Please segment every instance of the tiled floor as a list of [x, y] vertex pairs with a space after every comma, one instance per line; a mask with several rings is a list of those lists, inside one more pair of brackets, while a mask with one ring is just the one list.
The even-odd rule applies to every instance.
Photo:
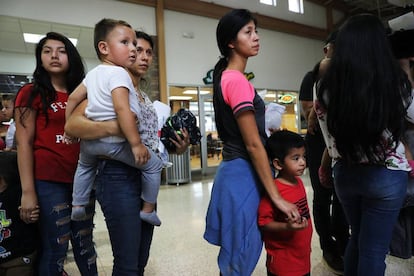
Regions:
[[[178, 185], [162, 185], [158, 198], [159, 206], [158, 213], [162, 221], [162, 226], [155, 229], [149, 262], [146, 269], [146, 275], [167, 276], [202, 276], [219, 275], [216, 262], [218, 248], [209, 244], [202, 238], [205, 222], [205, 214], [209, 200], [212, 183], [212, 178], [193, 177], [193, 183]], [[94, 233], [94, 237], [98, 254], [98, 261], [99, 275], [111, 275], [112, 269], [112, 255], [105, 224], [100, 208], [97, 206], [95, 221], [96, 227]], [[414, 276], [414, 259], [404, 260], [393, 257], [387, 257], [387, 267], [386, 276]], [[314, 232], [312, 243], [312, 276], [333, 276], [321, 259], [321, 252], [319, 248], [318, 236]], [[70, 252], [65, 267], [70, 276], [80, 275]], [[253, 275], [266, 275], [264, 250]], [[308, 201], [310, 204], [313, 194], [308, 177], [306, 173], [303, 177], [308, 196]]]

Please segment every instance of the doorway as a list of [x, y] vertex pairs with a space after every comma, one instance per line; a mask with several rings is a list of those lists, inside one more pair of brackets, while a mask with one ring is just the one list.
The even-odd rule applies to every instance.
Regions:
[[198, 124], [202, 137], [199, 145], [191, 145], [190, 150], [190, 161], [191, 171], [199, 171], [203, 175], [214, 174], [218, 165], [221, 161], [221, 144], [218, 138], [217, 132], [215, 124], [213, 103], [212, 98], [212, 87], [208, 86], [169, 86], [170, 95], [169, 98], [171, 108], [173, 113], [177, 112], [179, 108], [187, 108], [197, 117], [197, 126]]

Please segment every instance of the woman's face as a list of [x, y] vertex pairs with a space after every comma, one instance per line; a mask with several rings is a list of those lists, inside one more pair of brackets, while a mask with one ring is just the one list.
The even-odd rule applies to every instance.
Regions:
[[142, 38], [138, 38], [137, 41], [137, 57], [135, 62], [130, 69], [135, 76], [140, 77], [141, 77], [146, 74], [153, 60], [153, 50], [149, 42], [146, 40]]
[[235, 53], [242, 56], [247, 58], [251, 56], [256, 56], [258, 53], [260, 48], [259, 41], [259, 36], [257, 32], [256, 27], [253, 20], [240, 29], [240, 31], [238, 32], [236, 40], [231, 42], [228, 46], [233, 49]]
[[56, 40], [48, 39], [42, 48], [41, 53], [41, 59], [42, 65], [46, 71], [50, 74], [59, 75], [64, 74], [68, 71], [69, 65], [68, 58], [65, 46], [63, 42]]

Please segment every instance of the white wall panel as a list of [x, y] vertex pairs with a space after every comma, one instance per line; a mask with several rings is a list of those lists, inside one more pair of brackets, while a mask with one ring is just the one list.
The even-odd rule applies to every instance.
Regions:
[[[166, 33], [167, 80], [169, 84], [184, 84], [203, 85], [202, 79], [209, 69], [213, 69], [215, 64], [218, 60], [219, 53], [216, 42], [215, 32], [218, 21], [201, 17], [168, 11], [165, 13]], [[261, 49], [258, 56], [250, 58], [246, 70], [255, 74], [255, 78], [251, 81], [257, 87], [265, 88], [298, 90], [303, 76], [308, 71], [312, 69], [314, 65], [323, 55], [323, 41], [314, 40], [266, 30], [259, 28]], [[193, 38], [189, 39], [182, 36], [184, 32], [193, 34]]]

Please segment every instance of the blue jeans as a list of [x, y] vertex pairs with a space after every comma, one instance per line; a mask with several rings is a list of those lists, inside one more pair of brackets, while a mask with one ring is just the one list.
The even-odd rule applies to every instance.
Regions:
[[61, 276], [68, 248], [68, 242], [71, 240], [75, 260], [82, 276], [91, 275], [97, 275], [96, 256], [92, 234], [94, 225], [93, 220], [95, 204], [95, 198], [91, 199], [90, 203], [87, 207], [87, 219], [82, 221], [70, 221], [71, 212], [72, 190], [72, 185], [67, 183], [61, 183], [37, 180], [35, 183], [40, 209], [40, 217], [39, 221], [41, 241], [41, 247], [39, 257], [39, 275], [46, 276], [52, 275]]
[[142, 202], [141, 197], [141, 175], [138, 169], [126, 165], [120, 162], [112, 160], [100, 160], [98, 167], [98, 171], [95, 182], [96, 186], [96, 197], [101, 206], [109, 233], [114, 259], [112, 275], [120, 276], [133, 275], [143, 275], [145, 267], [148, 261], [149, 253], [154, 227], [147, 223], [141, 221], [140, 216], [140, 211]]
[[405, 196], [408, 177], [407, 172], [387, 169], [383, 166], [367, 165], [360, 165], [348, 166], [339, 161], [334, 167], [334, 175], [335, 187], [339, 199], [343, 207], [346, 216], [351, 228], [351, 236], [346, 250], [344, 264], [344, 274], [350, 276], [383, 276], [385, 271], [385, 258], [388, 251], [394, 227]]

